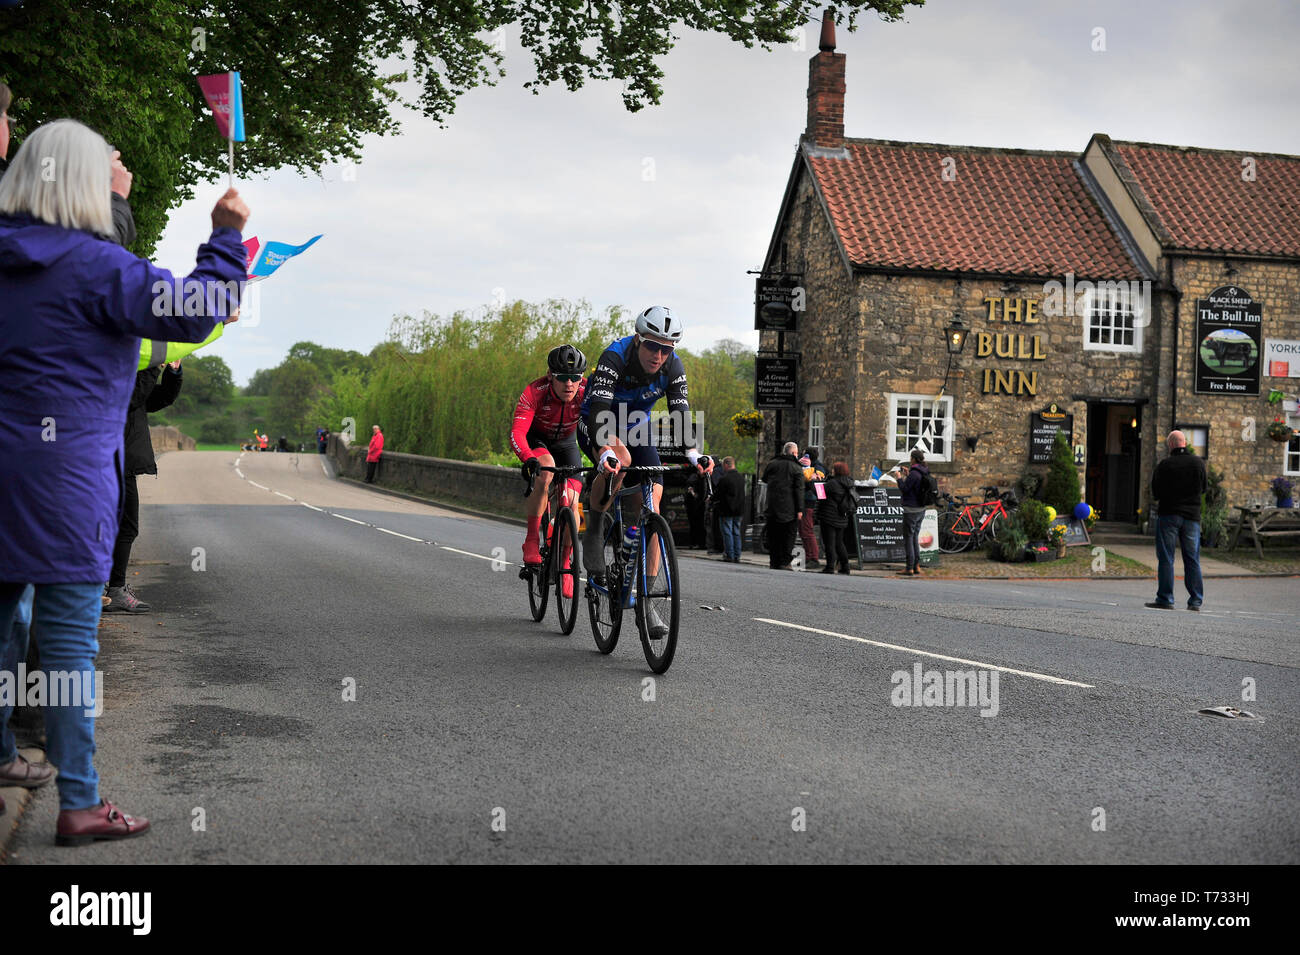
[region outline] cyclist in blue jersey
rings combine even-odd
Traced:
[[[605,350],[588,379],[577,435],[580,447],[599,469],[591,487],[590,504],[593,513],[587,524],[583,545],[584,566],[593,575],[603,574],[605,567],[602,546],[603,521],[596,515],[607,511],[622,481],[621,469],[630,466],[659,466],[661,462],[649,428],[649,410],[666,396],[673,427],[678,431],[689,462],[703,474],[712,472],[712,461],[697,450],[690,420],[686,373],[675,350],[684,330],[684,322],[667,307],[651,306],[637,316],[634,334],[615,341]],[[662,477],[654,477],[654,504],[657,511],[663,492]],[[601,505],[607,482],[612,482],[610,500]]]

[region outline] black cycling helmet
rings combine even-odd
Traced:
[[[584,354],[577,348],[569,344],[565,344],[555,348],[549,353],[547,362],[549,372],[556,374],[581,374],[587,366],[587,361]]]

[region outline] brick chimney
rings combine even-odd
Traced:
[[[844,122],[843,117],[846,55],[835,53],[835,28],[832,10],[828,8],[824,13],[819,44],[819,53],[810,59],[809,71],[807,127],[803,138],[818,148],[841,149],[844,145]]]

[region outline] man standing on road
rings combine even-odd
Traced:
[[[784,444],[783,453],[770,460],[761,477],[767,487],[766,509],[767,519],[767,539],[771,569],[791,570],[792,551],[798,522],[801,518],[804,496],[804,472],[797,459],[798,447],[794,441]]]
[[[1173,609],[1174,573],[1174,547],[1180,547],[1183,558],[1185,584],[1188,594],[1187,609],[1199,612],[1203,598],[1203,585],[1199,557],[1201,499],[1207,488],[1206,468],[1202,458],[1187,448],[1185,435],[1176,429],[1168,435],[1169,456],[1157,464],[1151,480],[1151,494],[1157,505],[1156,544],[1158,560],[1158,587],[1155,601],[1146,603],[1146,607],[1156,609]]]
[[[365,483],[374,483],[376,472],[383,450],[384,439],[379,425],[372,425],[372,436],[369,443],[366,460],[367,464]]]

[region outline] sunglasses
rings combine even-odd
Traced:
[[[580,381],[583,375],[579,374],[553,374],[554,379],[561,382],[572,383]]]
[[[670,344],[663,344],[647,339],[642,339],[641,344],[654,354],[671,354],[676,346]]]

